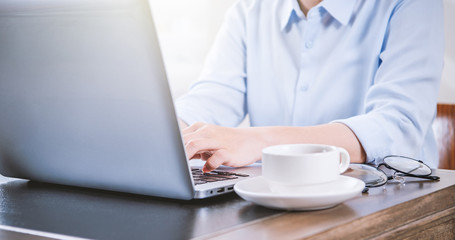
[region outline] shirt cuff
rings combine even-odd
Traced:
[[[331,123],[341,123],[349,127],[354,133],[358,139],[364,150],[366,154],[366,163],[371,164],[378,164],[382,161],[384,156],[389,155],[388,150],[388,144],[393,142],[390,138],[383,130],[383,124],[376,120],[374,114],[370,114],[366,115],[360,115],[345,119],[335,120]]]

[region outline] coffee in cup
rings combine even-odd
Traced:
[[[277,145],[264,148],[262,152],[262,175],[266,180],[272,192],[288,193],[289,192],[300,191],[317,184],[322,184],[337,180],[340,174],[348,169],[350,161],[349,153],[343,148],[328,145],[318,144],[287,144],[285,145]]]

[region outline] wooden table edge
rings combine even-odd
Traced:
[[[394,236],[388,239],[400,239],[400,236],[395,233],[402,232],[408,226],[416,225],[425,219],[431,219],[435,221],[434,217],[447,218],[450,223],[455,222],[455,215],[451,214],[455,209],[455,185],[451,185],[428,194],[406,201],[385,209],[379,210],[363,216],[357,216],[329,227],[325,230],[309,234],[303,231],[297,224],[305,217],[296,217],[300,213],[292,212],[286,212],[250,222],[209,234],[198,237],[194,239],[236,239],[240,238],[253,239],[262,238],[283,239],[366,239],[381,238],[387,236]],[[269,229],[277,229],[280,228],[280,232],[274,233]],[[430,204],[434,199],[438,200],[438,204]],[[416,233],[420,232],[418,228],[411,230]],[[284,231],[290,235],[282,235]],[[409,236],[409,233],[401,236]],[[452,229],[455,230],[455,224]]]

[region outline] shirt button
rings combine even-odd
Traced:
[[[301,88],[302,91],[308,91],[309,87],[308,85],[303,85]]]
[[[309,15],[311,17],[309,18],[313,18],[316,17],[317,13],[316,11],[311,11]]]
[[[313,42],[311,41],[307,41],[305,44],[305,46],[307,49],[311,49],[313,46]]]

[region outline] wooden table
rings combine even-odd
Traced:
[[[267,209],[245,201],[234,194],[203,200],[181,201],[102,191],[32,182],[6,178],[0,178],[0,235],[0,239],[74,239],[83,238],[106,239],[186,239],[190,238],[205,239],[292,239],[300,238],[323,239],[455,239],[455,171],[445,170],[435,170],[434,174],[441,176],[441,181],[407,181],[405,185],[390,182],[384,187],[375,188],[331,209],[306,212],[289,212]]]

